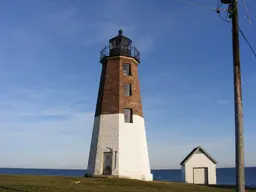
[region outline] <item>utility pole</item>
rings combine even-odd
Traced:
[[[237,0],[232,0],[231,6],[232,10],[231,17],[232,15],[232,30],[233,52],[233,59],[234,91],[234,96],[235,118],[235,132],[236,164],[236,192],[245,192],[245,186],[244,165],[244,148],[243,127],[243,120],[242,101],[241,80],[240,63],[239,42],[239,36],[238,15],[238,5]]]

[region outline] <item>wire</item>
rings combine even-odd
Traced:
[[[231,21],[228,21],[228,18],[229,14],[227,11],[226,17],[226,21],[229,22]]]
[[[218,15],[222,21],[229,23],[230,21],[227,20],[227,16],[225,20],[219,13]]]
[[[226,12],[229,10],[227,9],[216,8],[211,6],[205,5],[201,3],[193,1],[183,0],[178,0],[183,2],[186,3],[193,4],[201,7],[208,8],[209,8],[215,11],[219,10],[220,11]]]
[[[221,4],[220,5],[219,0],[217,0],[217,8],[211,7],[213,6],[208,6],[197,2],[185,0],[178,0],[184,2],[184,3],[188,3],[196,5],[201,7],[210,8],[215,11],[216,11],[221,20],[228,23],[231,22],[227,20],[229,9],[222,9],[220,8]],[[255,57],[256,59],[256,53],[252,47],[244,34],[240,28],[239,27],[239,32],[240,32],[244,39],[247,43]],[[251,22],[249,14],[246,3],[246,0],[243,0],[244,5],[247,15],[247,17],[250,24]],[[226,19],[225,19],[220,15],[220,11],[228,12],[227,13]]]
[[[239,31],[243,37],[247,44],[251,50],[253,54],[255,57],[256,59],[256,53],[252,47],[248,40],[241,29],[239,28],[238,27]],[[219,13],[218,12],[218,16],[222,19],[221,20],[228,23],[231,22],[226,19],[225,21],[224,17],[223,19]]]
[[[220,2],[221,1],[217,0],[217,7],[220,8],[221,4],[220,6]]]
[[[221,15],[219,10],[222,4],[222,2],[221,4],[219,0],[217,0],[217,8],[216,12],[222,21],[229,23],[230,21],[229,19],[228,21],[229,11],[226,12],[226,18],[224,19]]]
[[[249,12],[246,4],[246,0],[242,0],[243,2],[244,7],[246,12],[247,18],[250,24],[252,24],[252,22],[250,18]]]
[[[217,9],[221,9],[220,8],[222,4],[223,3],[219,1],[221,0],[217,0]]]
[[[247,43],[255,57],[256,59],[256,53],[252,47],[244,34],[240,28],[239,27],[239,32],[240,32],[244,39]]]

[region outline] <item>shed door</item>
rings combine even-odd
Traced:
[[[193,170],[194,184],[208,184],[208,168],[194,168]]]

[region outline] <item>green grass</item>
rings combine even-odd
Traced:
[[[56,191],[65,192],[74,192],[78,191],[89,192],[200,192],[204,191],[209,192],[228,192],[235,191],[234,188],[215,187],[211,186],[203,186],[188,184],[181,183],[161,182],[146,182],[134,180],[122,179],[93,178],[70,177],[56,176],[45,176],[11,175],[0,175],[0,191],[3,192],[58,192]],[[256,191],[256,190],[247,190],[250,191]]]

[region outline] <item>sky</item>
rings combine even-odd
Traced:
[[[139,67],[139,75],[151,169],[173,169],[180,168],[179,164],[194,147],[203,146],[218,162],[218,167],[231,167],[235,165],[234,120],[233,92],[232,43],[231,24],[221,20],[211,8],[187,3],[181,0],[156,1],[128,0],[97,0],[91,1],[75,0],[22,0],[1,0],[0,5],[0,132],[0,167],[86,169],[87,164],[101,69],[99,61],[101,51],[111,38],[117,35],[119,29],[123,29],[123,34],[131,39],[142,55]],[[244,122],[245,166],[256,166],[255,130],[256,104],[256,60],[243,38],[240,35],[240,44]],[[247,0],[247,4],[252,21],[252,25],[248,22],[243,4],[239,0],[239,25],[256,50],[256,11],[256,0]],[[192,0],[211,7],[216,7],[216,0]]]

